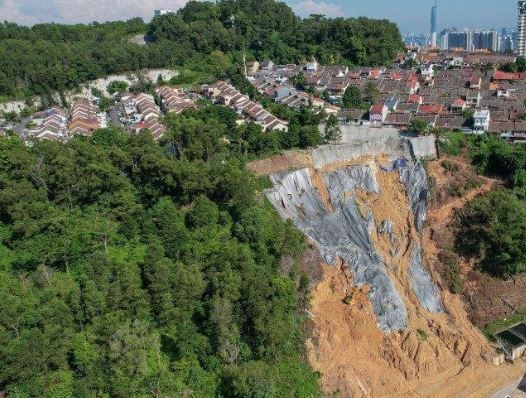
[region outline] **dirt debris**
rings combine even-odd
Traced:
[[[310,152],[297,150],[295,151],[287,151],[277,155],[264,159],[251,162],[247,164],[247,168],[258,176],[269,175],[275,173],[291,170],[312,167],[313,165],[313,161]]]
[[[394,282],[403,299],[409,313],[409,325],[406,331],[383,334],[377,326],[374,313],[365,289],[352,290],[352,302],[348,302],[352,277],[346,265],[332,266],[320,264],[321,280],[312,287],[311,318],[308,325],[309,337],[306,343],[309,361],[321,375],[320,383],[326,396],[353,397],[481,397],[494,391],[508,380],[512,380],[526,369],[520,365],[507,365],[497,368],[487,362],[495,351],[469,320],[465,306],[460,296],[441,291],[445,314],[432,314],[422,309],[409,284],[407,272],[412,241],[421,241],[425,260],[434,280],[441,285],[437,267],[438,250],[430,232],[436,222],[447,220],[456,206],[462,206],[452,199],[437,203],[428,226],[421,238],[417,233],[405,190],[397,172],[389,173],[378,171],[377,176],[382,195],[369,194],[359,191],[356,196],[359,203],[372,211],[377,226],[386,219],[392,222],[396,245],[392,244],[390,237],[373,229],[371,236],[379,252],[385,260]],[[314,179],[318,191],[324,193],[323,180],[318,173]],[[492,181],[486,181],[480,192],[470,194],[475,196],[491,188]],[[362,163],[372,159],[361,159]]]

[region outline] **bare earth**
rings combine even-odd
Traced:
[[[311,312],[312,316],[308,326],[309,337],[306,343],[309,359],[314,369],[320,372],[323,391],[326,396],[359,397],[485,397],[524,375],[526,368],[524,363],[497,367],[490,364],[494,349],[470,322],[462,298],[442,290],[445,314],[432,314],[422,309],[409,284],[407,272],[411,245],[418,237],[404,188],[398,181],[398,172],[386,173],[379,171],[378,176],[382,195],[360,193],[358,200],[371,208],[377,221],[392,219],[403,255],[397,260],[390,255],[388,238],[373,231],[372,236],[380,253],[388,264],[393,264],[391,274],[408,310],[409,317],[407,330],[385,334],[378,329],[367,295],[368,287],[350,289],[352,278],[344,263],[337,266],[320,265],[322,275],[312,288]],[[483,187],[468,193],[466,201],[446,202],[431,213],[431,224],[447,225],[455,209],[491,187],[492,181],[485,181]],[[422,239],[425,260],[437,285],[441,288],[441,281],[436,268],[438,250],[427,226]],[[321,180],[312,171],[311,175],[324,200],[328,200]],[[352,296],[351,303],[345,304],[344,298]]]

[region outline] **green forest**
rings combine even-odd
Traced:
[[[525,249],[526,235],[526,147],[522,145],[512,145],[497,137],[487,136],[467,138],[461,133],[449,134],[450,147],[445,148],[447,152],[458,154],[462,151],[469,154],[472,162],[479,173],[502,180],[505,185],[473,201],[456,214],[456,250],[461,254],[475,259],[482,270],[497,277],[509,277],[518,273],[526,272],[526,253]]]
[[[91,138],[76,137],[64,145],[43,140],[27,147],[16,136],[0,137],[0,356],[0,388],[10,397],[319,397],[317,375],[308,367],[304,350],[304,314],[308,301],[308,279],[297,261],[305,249],[304,236],[289,223],[283,222],[261,192],[269,184],[245,170],[245,161],[289,145],[270,135],[266,145],[260,144],[261,128],[255,125],[236,126],[233,110],[208,104],[199,110],[167,117],[168,132],[162,145],[155,143],[147,131],[132,136],[117,129],[98,130]]]
[[[280,63],[298,62],[315,58],[324,63],[342,63],[353,65],[389,64],[393,58],[403,47],[401,37],[396,25],[386,20],[329,18],[317,14],[301,20],[285,3],[268,0],[223,0],[216,3],[191,1],[176,13],[157,17],[147,24],[138,18],[125,22],[94,23],[86,25],[39,24],[30,28],[6,22],[0,25],[0,98],[13,98],[30,99],[33,95],[48,96],[53,92],[74,89],[81,83],[111,74],[137,71],[145,68],[166,67],[186,70],[216,79],[239,67],[241,60],[241,51],[245,51],[248,59],[271,59]],[[131,37],[145,33],[149,43],[143,46],[130,42]]]

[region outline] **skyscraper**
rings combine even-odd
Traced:
[[[435,3],[431,10],[431,46],[435,47],[437,46],[438,24],[437,19],[438,21],[438,0],[435,0]]]
[[[518,0],[518,16],[517,39],[517,52],[520,57],[526,57],[526,0]]]

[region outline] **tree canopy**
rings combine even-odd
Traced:
[[[505,187],[497,190],[470,203],[456,215],[457,231],[457,237],[456,244],[458,252],[475,258],[482,269],[490,274],[501,277],[505,277],[522,272],[526,272],[526,259],[524,249],[526,225],[526,148],[521,145],[512,145],[496,137],[486,136],[465,138],[460,132],[459,136],[449,135],[449,153],[459,153],[463,147],[468,149],[473,163],[480,173],[499,178],[504,181]]]
[[[246,51],[248,59],[271,59],[279,63],[304,61],[316,58],[323,63],[339,63],[363,65],[388,64],[403,47],[401,37],[396,25],[388,21],[363,18],[327,18],[318,14],[301,20],[285,3],[269,0],[222,0],[216,4],[209,2],[191,1],[176,13],[155,17],[149,25],[138,18],[125,22],[94,23],[87,25],[38,24],[30,28],[6,22],[0,25],[0,96],[21,98],[33,95],[49,96],[52,92],[73,89],[81,83],[110,74],[135,71],[157,67],[175,67],[200,73],[202,78],[222,78],[230,67],[241,63],[241,51]],[[148,43],[142,46],[132,42],[131,36],[147,33]]]
[[[260,193],[260,182],[242,166],[245,159],[267,150],[252,143],[251,134],[262,134],[252,125],[235,128],[235,116],[226,108],[210,106],[166,118],[168,132],[162,146],[155,143],[147,130],[131,136],[117,129],[98,130],[91,138],[76,137],[65,144],[41,141],[28,148],[17,137],[0,137],[0,389],[12,397],[149,397],[318,397],[317,378],[305,361],[303,343],[304,275],[297,265],[286,271],[280,265],[285,257],[293,263],[304,250],[304,237],[289,223],[285,223]]]

